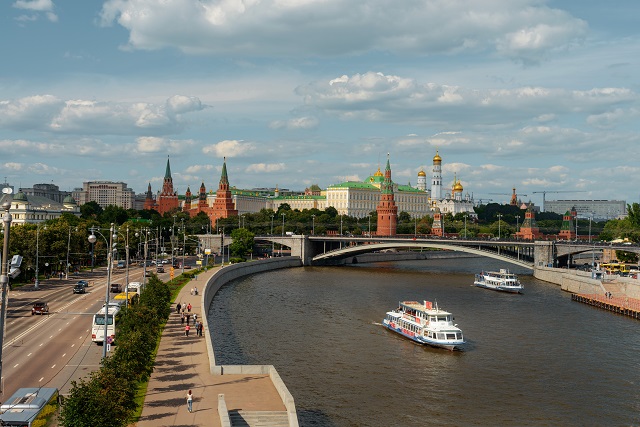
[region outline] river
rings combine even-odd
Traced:
[[[223,287],[213,301],[208,314],[218,364],[274,364],[295,400],[301,426],[557,426],[621,426],[640,425],[640,334],[638,321],[575,302],[556,285],[534,279],[530,271],[485,258],[453,258],[446,259],[367,264],[344,267],[309,267],[276,271],[242,278]],[[420,346],[380,326],[386,311],[395,308],[400,300],[437,301],[441,309],[452,312],[468,343],[463,351],[455,352]],[[508,268],[519,275],[525,286],[524,294],[514,295],[472,287],[474,273],[495,268]]]

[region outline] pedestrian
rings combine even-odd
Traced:
[[[188,326],[190,323],[190,316],[191,318],[190,314],[187,314],[186,317],[186,322]]]
[[[194,295],[198,295],[198,292],[197,287],[194,287]]]
[[[180,313],[181,307],[180,301],[177,305],[177,313]]]
[[[189,336],[190,327],[188,323],[187,324],[185,327],[185,336],[189,337],[187,336]]]
[[[190,389],[187,394],[187,401],[188,411],[191,412],[192,412],[192,407],[193,397],[192,392]]]
[[[192,307],[190,303],[188,303],[187,307],[187,311],[190,312],[191,312]]]
[[[203,323],[201,322],[199,322],[199,336],[202,336],[203,334]]]
[[[194,290],[195,289],[191,288],[190,293],[192,295],[194,295]]]
[[[197,315],[195,312],[193,316],[194,322],[197,322]]]
[[[184,313],[181,313],[181,324],[184,324],[185,317]]]

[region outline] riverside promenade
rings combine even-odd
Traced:
[[[283,402],[268,374],[233,374],[215,375],[211,373],[211,365],[206,342],[209,338],[197,336],[193,322],[193,313],[198,314],[198,321],[206,317],[206,309],[203,296],[205,285],[221,267],[215,267],[202,273],[195,279],[185,285],[172,305],[172,312],[163,332],[155,362],[155,368],[150,379],[140,419],[133,425],[139,427],[180,426],[222,426],[218,409],[219,394],[223,394],[228,411],[233,412],[248,413],[256,411],[272,412],[281,412],[286,410]],[[189,336],[185,336],[185,325],[181,324],[180,315],[176,313],[176,304],[192,304],[191,315],[191,329]],[[188,412],[186,396],[190,389],[193,394],[193,412]],[[190,293],[194,286],[198,288],[199,293],[196,297]],[[203,335],[207,335],[212,325],[203,331]]]

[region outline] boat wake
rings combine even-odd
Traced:
[[[376,322],[372,322],[373,325],[382,326],[384,325],[381,323]]]

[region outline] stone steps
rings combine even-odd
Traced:
[[[229,411],[229,415],[232,427],[289,427],[288,416],[287,411]]]

